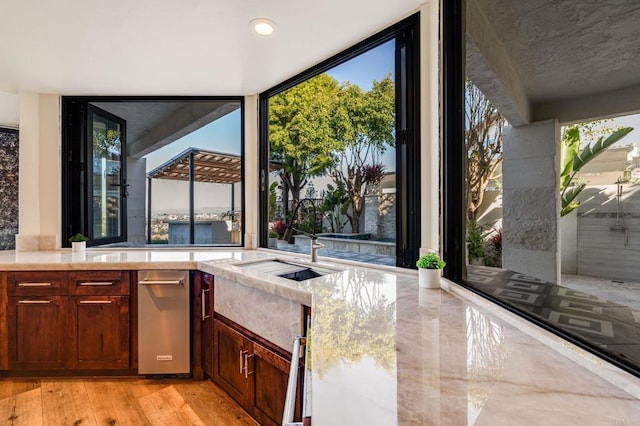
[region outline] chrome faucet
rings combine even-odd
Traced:
[[[317,241],[318,238],[316,234],[317,213],[314,201],[308,198],[304,198],[299,201],[294,210],[290,221],[287,225],[287,228],[284,234],[283,239],[291,243],[293,238],[293,232],[294,230],[309,237],[311,242],[310,246],[311,254],[311,262],[316,263],[318,260],[318,250],[325,246]],[[308,233],[300,230],[293,227],[297,212],[301,205],[306,202],[311,204],[313,212],[313,233]]]

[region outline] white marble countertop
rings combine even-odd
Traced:
[[[620,372],[595,358],[585,363],[576,361],[570,357],[579,352],[575,347],[455,285],[444,283],[448,291],[419,289],[416,274],[325,262],[324,266],[345,270],[301,283],[244,270],[243,263],[270,258],[292,258],[288,254],[262,251],[222,250],[198,251],[132,250],[89,251],[79,260],[70,252],[0,253],[0,270],[120,269],[197,268],[313,307],[312,346],[312,413],[314,425],[475,425],[640,425],[640,380]]]

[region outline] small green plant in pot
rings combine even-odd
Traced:
[[[268,233],[268,248],[277,248],[277,241],[279,236],[277,231],[271,230]]]
[[[81,233],[77,233],[69,238],[69,240],[72,244],[72,251],[76,252],[80,251],[84,251],[86,248],[86,241],[88,241],[88,237]]]
[[[438,254],[434,252],[429,252],[417,259],[416,265],[419,269],[419,286],[423,288],[440,288],[441,282],[441,270],[445,267],[446,263],[442,260]]]

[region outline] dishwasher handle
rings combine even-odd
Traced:
[[[297,383],[298,369],[300,357],[300,352],[301,346],[306,344],[306,338],[302,336],[295,336],[292,354],[285,401],[282,424],[284,426],[302,426],[302,422],[294,422],[295,399],[296,397]]]
[[[180,286],[184,285],[183,280],[143,280],[139,281],[140,286],[141,285],[169,285]]]

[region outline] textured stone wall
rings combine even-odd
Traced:
[[[15,236],[18,232],[18,132],[14,130],[0,128],[0,250],[11,250],[15,248]]]
[[[364,232],[371,233],[373,238],[396,240],[396,193],[386,194],[380,194],[374,194],[365,196],[364,222]]]
[[[503,170],[503,267],[552,282],[559,282],[559,252],[558,247],[560,199],[558,186],[559,178],[559,126],[556,120],[552,120],[515,128],[506,128],[504,133]]]

